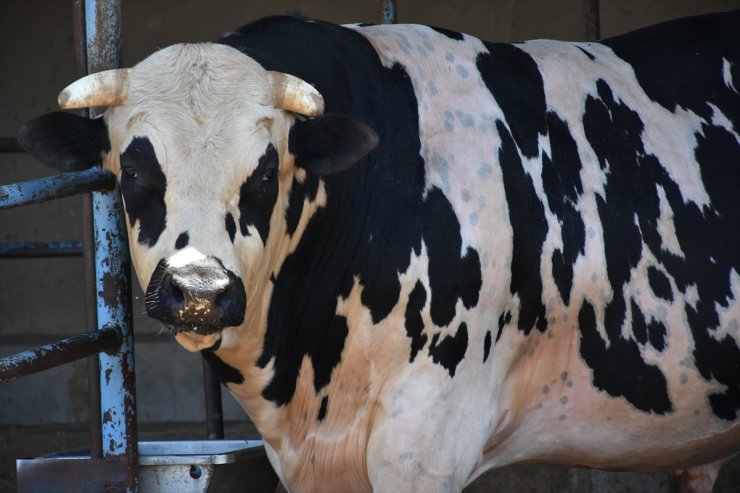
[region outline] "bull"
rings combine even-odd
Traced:
[[[458,491],[487,469],[528,462],[639,470],[682,469],[722,460],[740,451],[740,31],[740,11],[670,22],[595,43],[538,40],[511,44],[488,43],[468,35],[423,25],[341,26],[295,17],[268,17],[226,35],[216,44],[179,44],[160,50],[132,68],[94,74],[74,83],[59,95],[62,108],[109,107],[101,119],[54,112],[27,123],[19,139],[44,162],[60,170],[79,170],[99,162],[118,177],[135,271],[146,294],[146,313],[162,322],[185,349],[202,352],[259,429],[276,472],[290,491]]]

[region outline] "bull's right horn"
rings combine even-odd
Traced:
[[[93,108],[105,106],[117,106],[123,104],[126,99],[126,80],[130,69],[113,69],[88,75],[74,82],[65,88],[58,96],[58,105],[63,109]]]

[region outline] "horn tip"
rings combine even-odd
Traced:
[[[320,94],[316,93],[311,95],[315,106],[315,114],[312,116],[319,116],[323,114],[325,109],[325,103],[323,98]]]
[[[58,103],[59,107],[63,109],[67,109],[67,104],[70,98],[70,94],[68,90],[63,90],[58,96]]]

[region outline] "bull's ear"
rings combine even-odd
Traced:
[[[89,168],[99,163],[104,152],[108,152],[110,147],[106,125],[102,118],[91,119],[64,112],[53,112],[26,122],[20,130],[17,137],[21,145],[30,153],[47,165],[61,171],[77,171]]]
[[[346,116],[334,114],[326,114],[317,118],[303,121],[297,121],[290,130],[289,141],[289,150],[295,157],[296,165],[319,175],[336,173],[347,169],[355,164],[375,148],[378,142],[378,137],[373,129],[356,119]]]

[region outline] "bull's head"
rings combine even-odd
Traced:
[[[246,317],[263,324],[269,292],[268,282],[293,247],[285,225],[291,185],[306,179],[306,174],[332,174],[350,167],[374,148],[378,136],[364,124],[349,117],[323,114],[324,98],[308,83],[287,74],[266,71],[260,64],[232,47],[214,44],[175,45],[157,52],[132,68],[98,73],[76,81],[59,95],[61,108],[109,107],[101,119],[85,119],[68,113],[54,112],[27,123],[18,136],[23,145],[47,164],[62,170],[80,170],[103,160],[103,166],[117,175],[126,212],[131,253],[137,276],[146,294],[146,312],[173,329],[179,342],[191,351],[207,348],[219,341],[225,328],[242,326]]]

